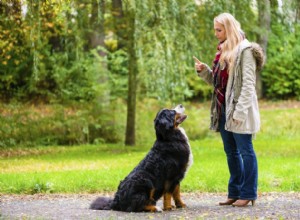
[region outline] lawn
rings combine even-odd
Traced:
[[[115,191],[119,183],[138,163],[146,154],[153,143],[154,138],[152,143],[141,144],[135,147],[125,147],[120,144],[107,144],[72,146],[65,147],[55,146],[28,148],[11,148],[0,149],[0,194],[9,194],[20,193],[24,194],[45,193],[82,193],[111,192]],[[300,136],[299,132],[300,126],[300,108],[275,106],[271,107],[267,104],[261,109],[262,129],[254,142],[259,164],[259,192],[277,192],[300,191]],[[194,158],[194,163],[182,183],[180,188],[185,192],[227,192],[228,171],[225,156],[219,134],[210,132],[206,136],[197,138],[193,137],[190,142]],[[191,126],[192,118],[199,114],[199,107],[190,105],[189,116],[190,122],[186,121],[183,126],[186,130],[188,135],[196,127]],[[208,115],[208,107],[204,107],[201,112]],[[203,124],[200,129],[207,130]],[[153,129],[149,132],[153,133]]]

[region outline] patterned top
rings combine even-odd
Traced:
[[[225,105],[225,95],[228,78],[228,71],[226,63],[225,62],[225,66],[222,68],[221,68],[219,60],[221,55],[221,46],[222,42],[218,45],[217,50],[218,50],[216,54],[215,58],[213,62],[213,66],[212,71],[213,76],[214,92],[216,96],[217,111],[220,118],[221,112],[221,107]]]

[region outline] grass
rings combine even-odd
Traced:
[[[48,147],[47,152],[43,152],[43,148],[36,149],[35,156],[25,151],[31,151],[31,149],[23,149],[24,156],[11,157],[1,160],[0,165],[1,169],[0,180],[0,192],[5,193],[25,193],[54,192],[70,192],[74,193],[83,192],[108,191],[113,191],[119,182],[145,154],[145,151],[138,151],[134,149],[129,150],[124,147],[120,147],[115,145],[103,145],[99,146],[87,146],[63,147]],[[38,153],[39,149],[42,152]]]
[[[0,194],[16,194],[53,193],[80,193],[111,192],[115,191],[119,183],[138,163],[147,153],[154,141],[154,131],[138,130],[138,136],[145,132],[148,138],[153,140],[135,147],[125,147],[119,144],[106,144],[65,147],[52,146],[29,148],[10,148],[0,149]],[[254,141],[259,167],[259,192],[277,192],[300,191],[300,117],[300,108],[269,106],[269,103],[262,103],[266,105],[261,109],[262,129]],[[192,133],[191,143],[194,159],[194,163],[180,186],[184,192],[226,192],[229,173],[227,167],[226,160],[219,134],[208,131],[208,104],[199,106],[193,105],[188,107],[189,119],[183,125],[188,135]],[[151,116],[145,114],[146,122],[150,120]],[[202,132],[196,134],[194,130]]]
[[[298,140],[293,143],[287,149],[283,141],[277,140],[270,140],[267,142],[263,140],[256,140],[254,143],[258,159],[259,171],[259,191],[263,192],[280,191],[299,191],[300,189],[299,168],[300,170],[299,155],[300,151],[299,146],[300,140]],[[226,187],[229,174],[227,168],[225,156],[223,152],[221,142],[217,141],[205,140],[207,141],[201,141],[195,142],[193,151],[199,161],[196,161],[187,178],[183,188],[193,191],[198,190],[212,192],[216,191],[218,192],[227,191]]]

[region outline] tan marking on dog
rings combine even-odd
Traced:
[[[165,194],[164,192],[164,196],[163,207],[164,207],[163,210],[172,210],[171,200],[172,196],[172,194],[168,192],[166,192]]]
[[[175,189],[173,193],[173,197],[175,204],[177,208],[185,208],[186,206],[181,199],[180,190],[180,185],[178,184],[175,188]]]
[[[174,128],[177,129],[179,125],[177,122],[177,118],[178,120],[180,118],[180,114],[178,113],[176,113],[175,116],[174,124]]]

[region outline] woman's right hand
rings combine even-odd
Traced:
[[[206,67],[205,64],[204,64],[194,56],[193,55],[193,59],[195,60],[195,68],[197,72],[200,72]]]

